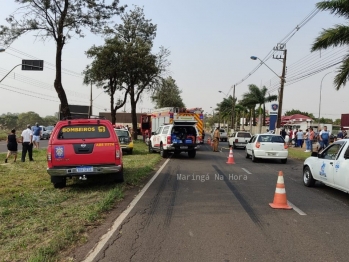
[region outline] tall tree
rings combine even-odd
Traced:
[[[16,113],[12,113],[8,112],[7,114],[2,114],[0,117],[0,123],[4,129],[5,129],[9,130],[13,128],[17,128],[18,127],[17,122],[18,118],[18,114]]]
[[[245,104],[253,105],[257,105],[259,106],[258,110],[259,118],[260,130],[259,130],[261,133],[261,129],[262,125],[265,125],[265,103],[277,100],[277,96],[276,95],[272,95],[268,94],[267,96],[267,89],[264,85],[262,88],[258,88],[255,84],[251,84],[247,87],[249,87],[249,92],[243,94],[243,99],[245,102]],[[263,124],[262,121],[262,113],[263,115]],[[255,119],[255,116],[252,117]]]
[[[162,74],[165,72],[169,64],[167,58],[169,55],[169,51],[161,46],[158,53],[154,54],[152,52],[153,42],[156,36],[157,26],[147,19],[145,17],[143,9],[139,7],[135,7],[135,9],[122,15],[122,23],[116,27],[116,36],[122,39],[126,44],[128,48],[128,58],[124,64],[124,71],[123,83],[127,90],[130,98],[131,107],[132,123],[133,129],[137,131],[137,120],[136,109],[137,103],[141,100],[143,92],[150,92],[160,83]],[[137,139],[137,132],[134,132],[134,139]]]
[[[181,107],[179,108],[185,107],[185,105],[182,99],[181,94],[182,92],[177,85],[174,79],[170,76],[170,77],[162,79],[159,87],[155,89],[154,94],[151,98],[153,103],[155,103],[156,107],[156,108],[169,107]]]
[[[38,122],[40,126],[43,122],[43,119],[36,113],[32,111],[30,111],[25,113],[20,113],[18,116],[17,125],[19,128],[23,128],[23,129],[29,124],[32,126],[34,126],[36,122]]]
[[[92,33],[102,32],[107,27],[109,19],[123,11],[124,7],[118,8],[119,0],[113,0],[110,5],[106,5],[104,0],[18,0],[14,0],[23,6],[13,13],[6,19],[10,26],[0,26],[0,40],[6,46],[10,44],[24,34],[29,32],[36,31],[37,33],[35,36],[44,41],[49,38],[53,38],[56,43],[56,53],[55,57],[56,73],[54,82],[54,86],[60,100],[63,114],[66,118],[70,116],[70,111],[68,105],[68,100],[64,89],[62,85],[62,52],[65,45],[73,36],[84,37],[83,28],[88,27]]]
[[[348,24],[349,16],[349,6],[348,1],[344,0],[331,0],[329,1],[322,1],[317,3],[316,6],[319,10],[326,11],[330,11],[331,14],[334,14],[347,19],[347,24],[340,24],[336,25],[332,28],[327,29],[323,29],[319,36],[315,40],[311,48],[312,52],[317,50],[326,49],[330,47],[334,47],[346,45],[347,47],[349,44],[349,28]],[[336,89],[339,90],[341,86],[346,84],[349,78],[349,54],[348,52],[339,68],[336,75],[334,79],[334,84]]]
[[[116,124],[116,111],[124,106],[127,100],[127,96],[129,92],[129,89],[123,85],[124,71],[124,62],[129,59],[129,55],[127,51],[127,45],[122,40],[116,37],[110,39],[106,39],[104,45],[99,47],[93,46],[86,53],[88,57],[94,59],[92,63],[86,67],[84,80],[84,84],[89,84],[92,82],[97,85],[97,87],[103,88],[110,97],[110,108],[112,123]],[[115,94],[117,90],[123,93],[123,99],[119,99],[115,104]]]

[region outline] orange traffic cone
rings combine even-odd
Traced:
[[[229,164],[235,164],[233,153],[232,148],[231,146],[230,149],[228,160],[226,163]]]
[[[293,209],[287,203],[286,192],[284,182],[283,173],[284,172],[280,171],[279,172],[275,193],[273,203],[268,204],[273,208],[276,209]]]

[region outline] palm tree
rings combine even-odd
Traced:
[[[250,105],[252,106],[259,105],[258,112],[259,118],[259,122],[260,128],[259,126],[259,131],[261,134],[262,122],[262,105],[263,107],[263,125],[265,125],[265,103],[270,102],[277,100],[277,96],[275,95],[267,95],[267,89],[264,85],[260,90],[255,84],[251,84],[247,87],[249,87],[249,92],[243,94],[243,102],[244,100],[246,105]],[[255,119],[255,116],[252,117]]]
[[[238,126],[239,120],[239,119],[243,118],[243,119],[245,118],[245,114],[249,113],[248,112],[247,106],[246,108],[240,101],[240,103],[235,105],[235,114],[236,112],[235,121],[236,125],[233,125],[235,126],[233,127]],[[244,129],[244,122],[242,122],[242,129]],[[235,128],[234,129],[235,131]]]
[[[349,45],[349,37],[348,39],[349,31],[349,25],[338,24],[331,28],[327,29],[323,29],[319,36],[315,40],[311,48],[312,52],[317,50],[326,49],[330,47],[334,47],[346,45]],[[326,1],[318,2],[316,5],[317,8],[323,11],[329,10],[331,14],[334,14],[349,19],[349,8],[348,1],[338,0],[332,0],[330,1]],[[338,74],[334,77],[334,82],[336,90],[339,90],[342,85],[345,85],[349,78],[349,52],[342,62],[341,66],[339,67]]]

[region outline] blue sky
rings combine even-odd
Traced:
[[[183,92],[182,97],[187,107],[201,107],[208,113],[226,96],[220,92],[229,93],[232,85],[239,83],[236,87],[236,96],[240,100],[243,93],[247,92],[249,84],[264,85],[276,94],[277,77],[264,64],[247,79],[240,83],[259,63],[250,59],[252,55],[263,58],[314,9],[317,1],[311,0],[276,1],[272,0],[226,1],[151,0],[147,1],[135,0],[119,2],[128,5],[128,9],[133,9],[132,5],[143,6],[146,17],[158,25],[157,35],[154,45],[154,53],[163,45],[171,51],[169,72]],[[34,33],[29,33],[13,43],[4,53],[0,53],[0,77],[2,77],[23,59],[30,59],[29,55],[35,58],[45,60],[45,68],[43,72],[26,72],[16,68],[0,85],[0,113],[35,111],[42,116],[51,115],[58,111],[59,102],[53,88],[54,74],[55,44],[53,40],[42,42],[34,37]],[[92,45],[103,45],[103,38],[88,32],[85,38],[73,38],[64,48],[62,61],[64,70],[63,84],[71,104],[89,104],[89,87],[83,85],[81,73],[90,62],[85,53]],[[310,64],[320,57],[320,52],[310,54],[311,44],[322,29],[344,22],[341,18],[335,17],[328,12],[320,12],[298,31],[287,43],[287,76],[296,76],[315,65]],[[336,66],[327,70],[292,84],[285,86],[283,111],[294,109],[310,112],[318,117],[320,87],[321,81],[326,73],[334,71]],[[334,73],[330,73],[323,79],[322,86],[321,117],[340,118],[340,113],[349,113],[348,103],[349,87],[345,87],[338,91],[333,88]],[[109,112],[109,97],[93,86],[94,114],[106,108]],[[0,24],[6,24],[5,18],[17,8],[14,1],[6,0],[0,11]],[[326,52],[321,53],[324,65],[335,55],[345,54],[344,48],[328,51],[326,60]],[[264,62],[277,73],[281,75],[282,63],[274,58]],[[154,107],[145,94],[143,100],[138,106],[138,112],[147,111]],[[125,110],[130,111],[129,103]],[[320,66],[322,60],[318,60]]]

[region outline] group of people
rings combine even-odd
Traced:
[[[313,152],[313,141],[318,141],[317,150],[325,149],[329,144],[331,132],[327,130],[327,126],[324,126],[323,130],[319,130],[319,132],[315,133],[312,127],[308,128],[304,131],[300,129],[291,130],[291,129],[287,131],[284,129],[281,130],[280,134],[290,146],[294,140],[294,147],[298,147],[302,148],[305,142],[306,148],[305,152]],[[342,139],[347,137],[346,130],[338,132],[337,139]]]
[[[8,135],[7,140],[7,147],[8,151],[7,155],[5,159],[5,163],[7,163],[10,156],[14,156],[14,162],[16,162],[17,158],[18,147],[18,143],[22,143],[22,150],[21,161],[24,162],[27,154],[28,152],[29,157],[29,161],[34,161],[33,157],[32,156],[33,150],[33,146],[38,149],[39,147],[40,137],[42,133],[42,129],[37,122],[32,128],[31,125],[28,124],[26,129],[22,131],[21,136],[21,138],[17,138],[15,129],[12,129],[10,134]]]

